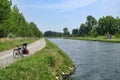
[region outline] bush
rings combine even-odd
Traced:
[[[14,38],[16,36],[12,33],[10,33],[6,36],[9,38]]]
[[[116,33],[115,36],[116,38],[120,38],[120,31]]]

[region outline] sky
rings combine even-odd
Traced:
[[[120,0],[12,0],[13,4],[13,5],[17,5],[18,8],[21,13],[23,13],[24,16],[28,22],[34,22],[41,31],[44,32],[50,30],[52,31],[63,32],[63,28],[67,27],[70,32],[72,31],[72,29],[79,28],[81,24],[86,22],[86,18],[88,15],[92,15],[94,17],[98,20],[98,19],[104,17],[102,16],[107,16],[120,17],[120,10],[119,6],[120,4]]]

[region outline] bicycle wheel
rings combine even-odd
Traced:
[[[16,49],[14,49],[13,52],[13,56],[14,58],[18,58],[19,56],[19,51]]]

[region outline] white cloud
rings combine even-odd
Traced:
[[[66,11],[77,9],[83,7],[84,7],[93,3],[98,0],[65,0],[64,2],[60,3],[52,4],[44,5],[40,6],[42,5],[35,5],[33,6],[37,8],[50,9],[55,9],[59,10]]]

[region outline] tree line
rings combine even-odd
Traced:
[[[12,1],[10,0],[0,0],[0,38],[5,37],[40,37],[42,36],[42,32],[38,29],[37,25],[33,22],[27,22],[25,19],[25,18],[21,12],[19,12],[19,8],[18,10],[17,5],[14,5],[12,8]]]
[[[48,31],[47,30],[44,34],[44,36],[54,36],[58,37],[61,36],[59,37],[64,36],[71,36],[78,37],[76,36],[81,37],[90,36],[92,37],[103,36],[107,34],[115,35],[115,37],[120,37],[120,18],[118,17],[115,18],[111,16],[107,16],[100,18],[97,20],[92,16],[90,15],[85,18],[87,19],[86,22],[81,24],[79,28],[73,29],[72,30],[71,35],[70,33],[68,29],[68,28],[65,27],[63,30],[63,32],[58,34],[58,32]],[[49,33],[50,32],[52,33]]]

